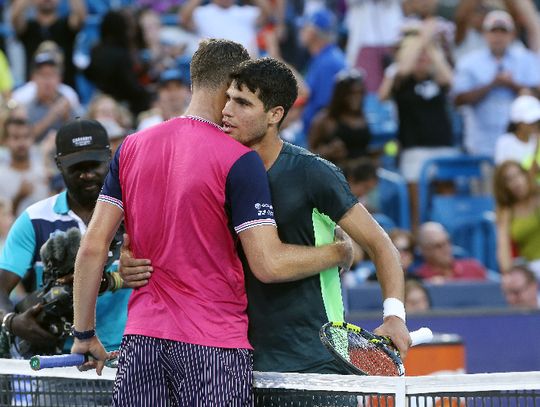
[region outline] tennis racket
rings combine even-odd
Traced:
[[[352,324],[344,322],[328,322],[320,329],[320,337],[321,341],[334,357],[339,362],[353,374],[387,376],[404,376],[405,370],[399,352],[393,345],[392,341],[386,337],[376,335],[371,332]],[[412,346],[431,342],[433,335],[430,329],[425,327],[410,333],[412,341]]]
[[[91,359],[90,358],[92,357],[84,354],[78,354],[69,354],[45,356],[35,355],[30,360],[30,365],[32,369],[36,371],[47,368],[62,367],[79,366]],[[117,368],[119,352],[117,351],[110,352],[111,357],[105,361],[105,366],[112,368]]]

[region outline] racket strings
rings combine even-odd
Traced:
[[[388,354],[373,342],[366,338],[355,333],[348,332],[342,329],[334,328],[330,333],[334,347],[340,355],[366,374],[369,375],[394,376],[399,376],[399,371],[396,364]]]

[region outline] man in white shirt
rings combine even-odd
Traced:
[[[257,34],[258,28],[264,24],[271,13],[271,9],[268,0],[253,0],[254,5],[237,5],[234,0],[212,0],[208,5],[201,5],[203,0],[189,0],[181,10],[180,14],[181,24],[187,29],[195,32],[202,38],[220,38],[234,41],[243,45],[248,51],[252,58],[259,56],[259,52],[257,44]]]

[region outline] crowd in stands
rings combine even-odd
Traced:
[[[533,0],[455,0],[442,3],[437,0],[167,0],[159,1],[35,0],[13,0],[3,8],[4,33],[0,58],[0,249],[13,219],[31,204],[65,188],[54,161],[56,130],[76,116],[97,119],[107,130],[113,153],[126,136],[182,114],[190,99],[189,60],[200,38],[226,38],[242,43],[254,58],[267,55],[284,60],[293,68],[300,82],[299,96],[281,128],[283,140],[308,148],[343,169],[354,193],[386,230],[400,253],[408,290],[415,295],[408,306],[420,310],[429,309],[430,299],[421,295],[423,282],[442,284],[457,280],[499,281],[509,303],[539,308],[538,302],[518,300],[521,287],[537,290],[540,279],[540,145],[540,2]],[[488,263],[476,253],[474,244],[463,248],[455,227],[421,211],[419,190],[425,163],[443,157],[487,158],[493,170],[480,180],[493,206],[488,211],[476,207],[476,216],[455,218],[471,227],[483,227],[479,245],[490,245],[493,263]],[[387,184],[381,184],[381,169],[393,172],[406,191],[407,223],[389,212]],[[473,196],[483,187],[473,182],[465,187],[452,178],[428,186],[442,196]],[[344,281],[350,286],[375,278],[369,257],[364,258]],[[402,205],[404,200],[391,196],[390,205]]]

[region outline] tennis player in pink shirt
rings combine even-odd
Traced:
[[[132,292],[128,308],[128,320],[122,345],[113,398],[113,406],[149,405],[154,406],[246,406],[252,403],[252,364],[251,347],[247,338],[247,303],[243,270],[237,248],[239,242],[256,277],[265,282],[291,281],[313,275],[324,269],[338,265],[349,266],[353,258],[349,243],[340,242],[320,247],[295,246],[282,243],[278,238],[265,168],[258,154],[226,135],[216,123],[220,122],[229,75],[238,63],[250,57],[241,45],[226,40],[208,40],[202,42],[191,61],[192,99],[185,115],[127,137],[113,160],[91,222],[78,254],[75,269],[74,298],[74,353],[89,353],[97,360],[83,365],[82,369],[96,367],[99,375],[108,356],[94,332],[95,306],[103,262],[106,258],[110,241],[122,219],[131,239],[131,247],[136,257],[151,259],[154,270],[151,283]]]

